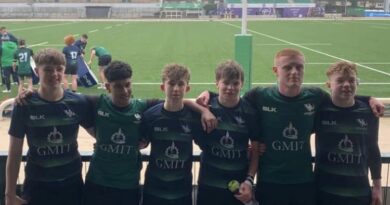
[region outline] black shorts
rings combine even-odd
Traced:
[[[287,184],[278,184],[272,183],[262,182],[256,185],[256,198],[259,202],[259,205],[292,205],[290,204],[297,205],[316,205],[316,198],[315,183]]]
[[[83,187],[83,183],[82,178],[80,173],[67,179],[62,181],[48,182],[35,181],[26,179],[24,182],[22,198],[28,201],[27,205],[54,205],[52,204],[61,205],[82,205]]]
[[[109,55],[104,55],[100,57],[99,56],[98,62],[98,66],[102,66],[103,67],[108,66],[111,62],[111,56]]]
[[[202,185],[198,185],[197,201],[197,205],[242,205],[244,204],[234,197],[234,193],[233,193],[227,189],[216,188]]]
[[[191,195],[184,197],[170,200],[147,194],[148,193],[144,193],[143,196],[143,201],[142,205],[192,205],[192,197]]]
[[[332,194],[321,191],[318,191],[317,196],[317,205],[370,205],[371,201],[371,195],[366,196],[352,197],[345,197]]]
[[[70,75],[77,75],[78,68],[77,63],[75,64],[68,64],[66,65],[65,74]]]
[[[84,195],[84,205],[138,205],[140,200],[140,192],[139,188],[135,189],[121,189],[103,186],[94,183],[89,181],[86,181],[84,189],[85,190]]]

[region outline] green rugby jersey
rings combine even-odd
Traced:
[[[199,114],[195,113],[185,106],[181,111],[175,112],[166,111],[163,107],[163,102],[151,108],[144,112],[144,117],[142,123],[142,129],[151,144],[151,152],[145,176],[144,193],[168,200],[172,200],[190,196],[192,192],[192,173],[191,173],[193,157],[193,147],[192,140],[202,134],[202,129]]]
[[[217,188],[226,189],[228,183],[232,180],[244,181],[247,175],[249,166],[248,149],[249,140],[258,140],[259,132],[259,127],[257,124],[256,112],[249,103],[242,99],[239,102],[236,107],[230,108],[225,107],[218,102],[218,96],[214,96],[209,100],[210,110],[218,120],[218,127],[209,134],[201,137],[196,141],[202,150],[201,161],[199,173],[199,185],[204,185]]]
[[[110,55],[110,53],[103,47],[96,47],[94,48],[96,56],[100,57],[106,55]]]
[[[87,179],[97,184],[110,187],[125,189],[138,188],[140,175],[141,163],[141,158],[138,146],[141,138],[140,129],[142,116],[142,112],[147,108],[147,102],[139,99],[131,99],[129,105],[125,108],[120,109],[112,104],[111,99],[103,93],[97,101],[95,109],[95,127],[96,143],[94,147],[94,153],[92,157],[87,175]]]
[[[31,49],[24,47],[20,47],[14,54],[14,61],[17,62],[18,62],[18,68],[17,73],[20,75],[31,75],[32,71],[31,69],[30,60],[33,55],[33,51]]]
[[[319,190],[335,195],[346,197],[358,197],[370,195],[370,186],[368,178],[368,168],[370,168],[372,179],[381,179],[381,164],[380,153],[378,145],[378,130],[379,124],[378,119],[372,113],[370,106],[359,100],[355,100],[355,104],[351,107],[347,108],[336,107],[329,98],[321,107],[316,118],[316,163],[315,170],[317,186]]]
[[[0,44],[1,46],[0,53],[1,61],[1,65],[3,68],[8,67],[12,67],[14,59],[14,54],[17,49],[17,45],[15,42],[9,41],[4,41]]]
[[[280,94],[277,87],[269,87],[265,88],[254,88],[246,94],[244,99],[246,99],[256,108],[260,118],[259,126],[261,129],[261,135],[260,140],[264,142],[267,148],[266,152],[260,159],[258,174],[258,182],[264,181],[265,182],[281,184],[292,184],[312,182],[314,181],[311,159],[310,136],[314,128],[314,118],[319,106],[327,94],[319,88],[302,88],[301,93],[295,97],[287,97]]]
[[[49,102],[41,98],[35,93],[27,99],[28,104],[25,106],[16,106],[13,111],[9,133],[12,137],[23,138],[26,136],[29,149],[27,155],[27,163],[25,169],[27,179],[39,181],[61,181],[81,172],[81,159],[78,150],[77,138],[79,125],[89,129],[92,125],[92,111],[89,103],[84,96],[75,94],[64,90],[64,96],[61,100],[54,102]]]

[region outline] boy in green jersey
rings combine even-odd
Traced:
[[[14,54],[17,49],[17,43],[14,42],[9,40],[4,40],[0,45],[0,63],[2,71],[2,77],[3,77],[6,88],[3,92],[3,93],[7,93],[11,92],[11,76],[14,76],[14,72],[12,66],[13,66]]]
[[[381,163],[380,152],[378,144],[378,132],[379,122],[378,118],[374,116],[369,106],[366,102],[355,98],[358,82],[356,65],[348,62],[337,62],[329,67],[327,74],[328,78],[327,85],[330,90],[331,99],[326,100],[321,106],[316,116],[316,161],[315,168],[317,191],[317,205],[382,205],[381,174]],[[371,189],[368,177],[368,170],[370,170],[373,188]]]
[[[141,165],[141,155],[138,147],[141,139],[140,127],[143,111],[157,103],[151,100],[147,101],[138,99],[132,99],[132,68],[126,63],[118,61],[113,61],[104,71],[107,82],[105,85],[109,94],[102,94],[101,96],[89,97],[93,104],[95,113],[94,120],[95,130],[94,134],[96,141],[94,148],[94,152],[90,164],[86,179],[85,192],[85,205],[107,205],[114,204],[119,205],[134,204],[138,204],[140,196],[139,189],[139,184]]]
[[[21,93],[23,89],[24,83],[24,79],[28,80],[27,81],[29,91],[30,90],[32,90],[32,69],[30,63],[31,58],[33,55],[33,51],[29,48],[26,47],[26,43],[24,39],[20,39],[19,42],[19,48],[14,54],[14,61],[13,66],[14,72],[17,72],[19,80],[18,94],[19,93]],[[15,69],[18,68],[17,70]]]
[[[90,59],[88,63],[88,65],[91,65],[96,55],[98,57],[99,75],[101,85],[97,88],[99,89],[103,89],[105,88],[104,83],[105,85],[106,81],[104,74],[104,69],[108,66],[112,59],[112,57],[111,55],[106,48],[100,46],[96,46],[91,49]]]

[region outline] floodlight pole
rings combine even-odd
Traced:
[[[242,21],[241,30],[241,34],[236,34],[235,37],[235,60],[243,67],[244,71],[244,75],[245,81],[243,87],[242,92],[246,92],[250,90],[252,81],[251,78],[252,55],[252,35],[248,34],[247,33],[247,0],[242,0],[242,10],[241,23]]]

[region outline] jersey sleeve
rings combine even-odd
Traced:
[[[367,138],[368,142],[367,143],[369,147],[368,148],[368,165],[370,169],[372,179],[381,179],[381,156],[378,144],[378,135],[379,123],[379,119],[373,116],[372,115],[372,120],[370,128],[369,135]]]
[[[259,88],[252,88],[252,89],[245,93],[243,97],[243,99],[247,101],[253,108],[256,108],[257,102],[257,97],[256,99],[257,93],[257,89]]]
[[[95,116],[94,114],[95,108],[93,105],[93,101],[91,101],[91,98],[87,98],[85,95],[83,98],[83,104],[84,110],[83,117],[80,123],[80,125],[86,129],[90,128],[94,126],[94,120]]]
[[[11,121],[9,130],[8,132],[11,136],[19,138],[24,138],[24,137],[26,133],[26,125],[24,116],[25,111],[27,108],[27,106],[22,106],[16,105],[13,110],[12,113]]]

